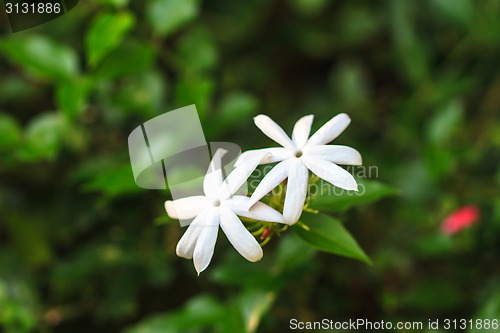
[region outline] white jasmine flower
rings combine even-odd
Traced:
[[[245,227],[237,216],[241,216],[263,221],[284,223],[283,217],[279,212],[260,202],[254,202],[251,209],[247,209],[251,198],[234,194],[243,185],[262,159],[270,154],[266,152],[255,153],[253,160],[246,163],[242,163],[231,172],[225,180],[223,180],[221,161],[222,157],[227,151],[219,148],[214,155],[203,182],[203,189],[204,195],[188,197],[172,201],[167,201],[165,205],[167,213],[171,218],[184,219],[194,218],[187,230],[180,240],[177,246],[177,255],[189,259],[193,259],[195,268],[199,274],[208,266],[213,255],[219,227],[220,226],[230,242],[241,255],[248,260],[254,262],[260,260],[263,255],[262,249],[259,243]]]
[[[272,154],[262,160],[259,164],[279,162],[262,180],[255,190],[250,200],[249,207],[255,203],[276,187],[288,177],[283,213],[285,222],[291,224],[297,222],[301,214],[307,194],[309,170],[319,177],[342,189],[357,191],[357,183],[351,174],[336,164],[351,165],[361,165],[362,159],[358,151],[350,147],[337,145],[326,145],[343,132],[350,122],[349,116],[343,113],[334,117],[309,138],[313,119],[313,115],[307,115],[298,120],[294,127],[291,140],[286,134],[272,119],[265,115],[259,115],[254,118],[256,126],[266,135],[284,147],[271,148],[247,151],[240,156],[234,165],[239,165],[254,162],[261,157],[264,150]]]

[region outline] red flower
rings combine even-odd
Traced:
[[[262,234],[260,238],[262,240],[266,239],[266,238],[271,236],[273,232],[273,230],[269,228],[266,228]]]
[[[480,212],[477,206],[469,205],[470,206],[465,206],[453,212],[447,217],[444,220],[441,225],[441,231],[447,235],[451,235],[459,231],[477,223],[480,216]]]

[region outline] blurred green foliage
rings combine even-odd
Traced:
[[[4,13],[0,14],[0,325],[5,332],[257,332],[287,331],[290,319],[308,320],[362,318],[397,321],[433,318],[500,318],[500,280],[498,269],[500,242],[500,150],[500,2],[495,0],[351,1],[303,0],[202,1],[198,0],[85,0],[61,18],[27,31],[11,34]],[[244,261],[221,236],[210,269],[197,278],[191,262],[175,257],[175,246],[182,232],[177,223],[166,218],[163,206],[169,191],[146,191],[135,186],[128,158],[127,136],[136,126],[158,114],[194,103],[198,108],[208,141],[232,141],[247,149],[269,146],[270,141],[253,126],[252,116],[265,112],[288,130],[301,115],[315,113],[315,129],[340,111],[349,113],[353,125],[334,143],[352,145],[362,153],[365,166],[377,166],[376,180],[365,180],[367,193],[350,199],[347,194],[321,197],[310,209],[328,209],[337,228],[346,232],[346,241],[353,243],[349,231],[373,262],[372,266],[312,249],[299,239],[301,231],[289,232],[265,246],[263,260],[257,264]],[[453,236],[440,235],[439,223],[448,213],[465,204],[478,204],[482,213],[480,224]],[[319,248],[339,254],[343,248]],[[397,196],[374,202],[397,192]],[[321,229],[325,219],[314,225]]]

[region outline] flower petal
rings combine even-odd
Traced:
[[[309,156],[304,156],[303,160],[306,166],[315,174],[319,177],[327,181],[340,188],[347,190],[358,190],[357,184],[353,176],[349,172],[335,164],[334,163],[317,158]]]
[[[191,223],[188,227],[186,231],[179,241],[176,248],[176,252],[179,257],[183,257],[189,259],[193,259],[193,253],[201,231],[200,222],[204,218],[203,213],[200,213]]]
[[[266,150],[261,150],[258,154],[256,153],[252,159],[240,164],[228,175],[226,179],[223,183],[217,194],[219,198],[223,199],[227,199],[237,191],[247,180],[252,173],[256,168],[262,159],[264,159],[270,153]]]
[[[312,146],[307,148],[303,153],[307,156],[311,156],[315,157],[338,164],[347,165],[362,165],[362,158],[359,152],[351,147],[338,145],[319,145],[317,146]]]
[[[255,125],[266,135],[270,138],[284,147],[293,150],[295,149],[295,145],[292,141],[286,134],[281,127],[274,122],[271,118],[265,115],[259,115],[254,118]]]
[[[288,224],[293,224],[297,222],[301,215],[307,194],[308,188],[308,179],[309,173],[307,168],[304,164],[301,159],[295,159],[291,164],[288,177],[287,188],[283,211],[284,220]]]
[[[315,115],[308,115],[299,119],[296,123],[293,130],[292,135],[292,139],[298,148],[305,146],[309,137],[310,132],[314,116]]]
[[[193,260],[195,268],[199,274],[208,267],[209,264],[213,255],[219,227],[219,209],[211,209],[205,214],[203,214],[203,218],[196,227],[201,229],[193,254]]]
[[[271,222],[284,223],[283,216],[279,212],[265,204],[261,202],[256,202],[248,211],[247,209],[250,199],[249,197],[241,196],[234,196],[225,202],[228,206],[236,215],[245,217],[257,220]]]
[[[258,242],[244,226],[235,213],[228,209],[221,208],[220,213],[220,224],[223,231],[232,245],[243,257],[252,262],[258,261],[262,258],[263,254],[262,248]]]
[[[292,152],[288,149],[280,147],[276,147],[272,148],[269,148],[253,150],[246,151],[239,156],[235,163],[235,167],[239,166],[242,163],[246,163],[250,161],[259,157],[261,151],[267,151],[270,155],[261,160],[259,164],[264,164],[278,162],[289,158],[292,156]]]
[[[193,218],[199,214],[203,210],[209,206],[211,202],[207,197],[203,196],[192,196],[184,198],[171,201],[166,201],[165,206],[167,213],[171,218],[176,219],[189,219]]]
[[[343,113],[337,115],[330,120],[324,125],[314,134],[310,138],[307,143],[307,146],[319,145],[323,145],[328,143],[334,139],[344,131],[351,121],[348,115]]]
[[[292,160],[285,160],[276,165],[261,181],[257,187],[252,195],[247,208],[249,208],[267,194],[280,184],[282,181],[288,177],[289,170],[290,164]]]
[[[222,167],[221,162],[222,158],[228,151],[219,147],[215,153],[211,161],[204,179],[203,186],[203,190],[206,196],[214,198],[218,191],[221,185],[223,180]]]

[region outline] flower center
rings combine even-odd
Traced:
[[[303,154],[304,153],[300,150],[297,150],[295,153],[295,157],[300,158]]]
[[[219,200],[215,200],[213,203],[214,207],[219,207],[221,205],[221,201]]]

